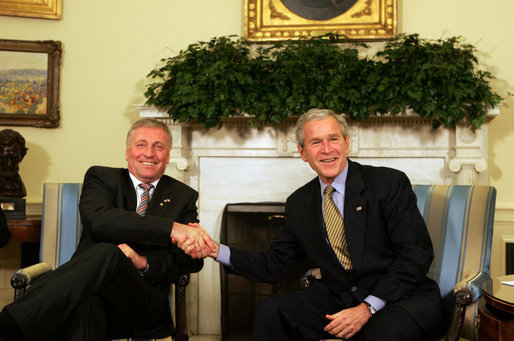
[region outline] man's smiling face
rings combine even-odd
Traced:
[[[128,170],[139,180],[145,183],[150,183],[155,181],[163,175],[170,158],[170,147],[167,133],[163,129],[156,127],[143,127],[135,128],[128,143],[126,151],[126,159],[128,162]]]
[[[347,162],[346,158],[349,152],[350,137],[344,138],[337,120],[333,117],[328,117],[320,120],[315,119],[307,122],[304,127],[304,147],[298,146],[298,150],[303,160],[308,163],[311,167],[320,177],[323,182],[328,185],[332,183],[337,176],[344,170]]]

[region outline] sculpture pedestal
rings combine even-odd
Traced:
[[[0,205],[7,219],[26,219],[26,202],[24,198],[0,197]]]

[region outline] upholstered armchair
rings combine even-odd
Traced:
[[[439,284],[444,306],[444,318],[448,326],[445,340],[457,340],[461,339],[478,340],[477,302],[482,296],[482,284],[490,278],[489,273],[496,195],[496,188],[489,186],[414,185],[413,188],[417,198],[417,205],[427,225],[433,245],[435,256],[428,275]],[[313,269],[308,272],[306,276],[301,279],[302,288],[308,288],[316,278],[320,278],[319,270]]]
[[[69,260],[73,254],[79,241],[81,232],[81,226],[78,206],[82,185],[78,183],[44,183],[43,203],[42,228],[40,247],[40,263],[18,270],[11,279],[11,283],[15,291],[15,300],[22,296],[27,287],[41,275],[58,267]],[[175,293],[175,312],[176,334],[174,340],[185,341],[189,339],[187,330],[186,311],[186,300],[185,295],[186,287],[189,283],[190,275],[186,274],[179,277],[171,291]]]

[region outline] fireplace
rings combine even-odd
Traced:
[[[173,139],[170,163],[166,173],[186,183],[199,191],[200,195],[198,203],[200,223],[215,240],[221,240],[221,227],[226,205],[245,202],[284,202],[292,192],[313,178],[316,174],[299,158],[294,135],[294,119],[279,126],[255,129],[248,124],[248,119],[243,117],[225,120],[221,129],[205,129],[194,124],[174,122],[168,118],[167,114],[151,107],[137,106],[143,117],[160,117],[169,125]],[[460,126],[455,129],[440,128],[433,130],[430,121],[417,117],[413,113],[398,117],[376,117],[361,123],[350,123],[350,159],[365,164],[388,166],[403,170],[409,177],[413,184],[487,184],[487,125],[475,132]],[[200,273],[193,276],[188,291],[188,322],[192,333],[209,334],[221,334],[221,297],[219,264],[208,259]],[[499,114],[499,109],[489,112],[493,116]]]
[[[300,290],[299,279],[308,267],[308,264],[300,264],[297,268],[293,269],[289,277],[277,284],[259,283],[249,281],[239,276],[226,273],[221,266],[220,271],[221,305],[221,326],[223,340],[238,341],[251,340],[252,325],[255,306],[260,299],[276,294],[293,290]],[[257,252],[267,249],[271,240],[278,232],[285,220],[285,203],[236,203],[226,205],[223,213],[220,240],[225,245],[248,251]]]

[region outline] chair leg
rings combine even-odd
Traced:
[[[175,285],[175,302],[176,324],[176,335],[175,337],[176,341],[188,341],[189,337],[187,327],[186,301],[186,287],[189,283],[190,279],[190,274],[181,275]]]

